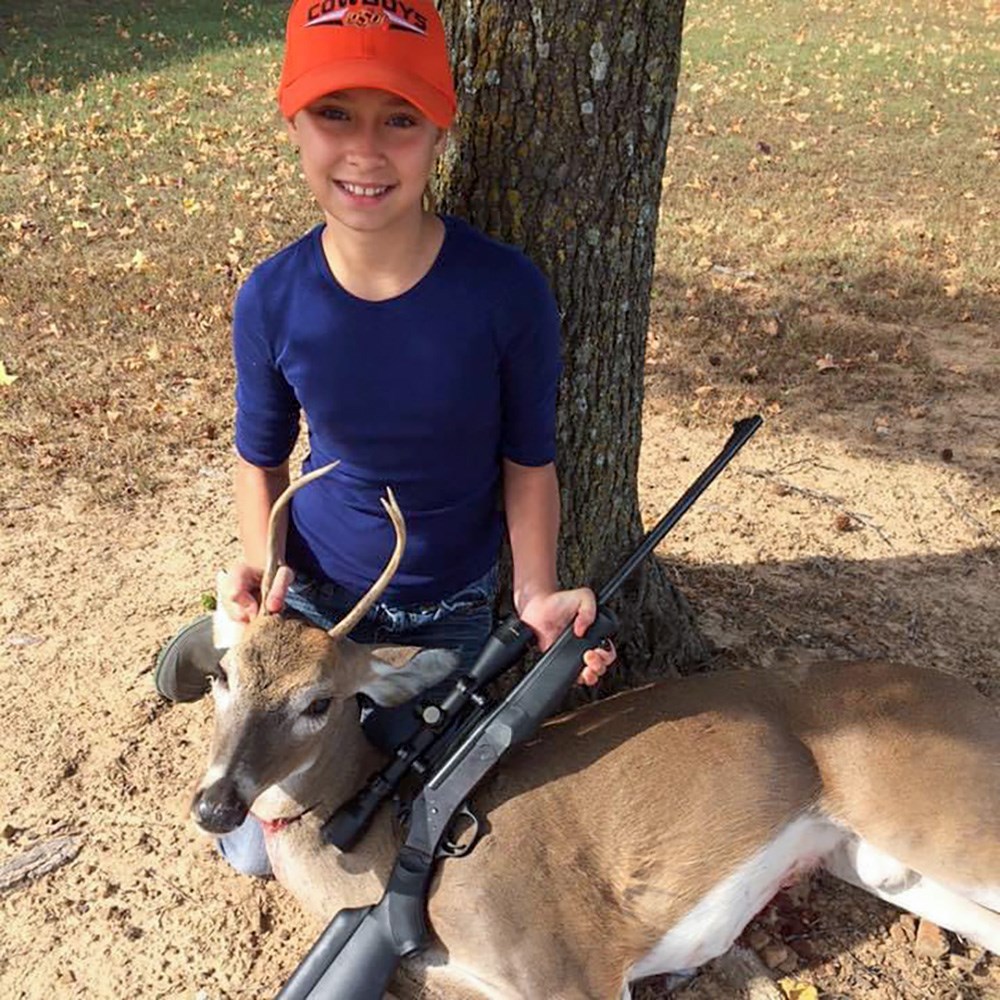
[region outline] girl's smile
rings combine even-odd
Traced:
[[[370,185],[341,180],[337,180],[333,183],[347,196],[351,203],[361,205],[378,204],[390,193],[395,189],[396,185]]]

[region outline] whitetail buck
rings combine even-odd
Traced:
[[[487,832],[469,857],[441,862],[428,908],[437,945],[404,968],[401,991],[417,979],[432,995],[453,998],[628,998],[630,980],[695,967],[726,951],[750,919],[796,874],[817,866],[1000,954],[1000,717],[992,704],[966,684],[945,674],[881,662],[830,662],[777,671],[719,673],[669,681],[622,694],[549,722],[534,741],[515,750],[474,795]],[[340,909],[378,901],[401,841],[386,808],[349,855],[321,843],[319,827],[385,760],[363,737],[355,695],[363,691],[381,705],[403,702],[451,670],[451,657],[439,651],[379,651],[344,638],[395,572],[405,539],[402,517],[391,498],[386,507],[397,529],[397,547],[384,573],[354,611],[329,633],[301,621],[260,615],[228,653],[215,688],[216,722],[210,766],[192,805],[196,822],[215,835],[234,829],[250,810],[263,821],[275,876],[313,913],[327,920]]]

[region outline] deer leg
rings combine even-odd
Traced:
[[[824,858],[824,866],[837,877],[867,891],[881,899],[970,939],[995,954],[1000,954],[1000,915],[966,896],[911,869],[863,841],[853,840],[836,849]]]

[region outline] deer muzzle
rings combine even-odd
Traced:
[[[211,834],[223,835],[231,832],[241,825],[247,816],[249,808],[238,793],[235,783],[230,778],[223,778],[206,787],[198,790],[193,799],[191,810],[193,818],[200,828]]]

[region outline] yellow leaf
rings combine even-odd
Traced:
[[[787,977],[779,980],[778,984],[785,996],[789,1000],[819,1000],[819,995],[816,987],[812,984]]]
[[[126,265],[126,269],[133,270],[139,272],[143,272],[149,269],[149,264],[148,259],[144,252],[140,250],[136,250],[128,265]]]
[[[10,374],[7,371],[4,363],[0,360],[0,387],[4,387],[9,386],[16,380],[18,376]]]

